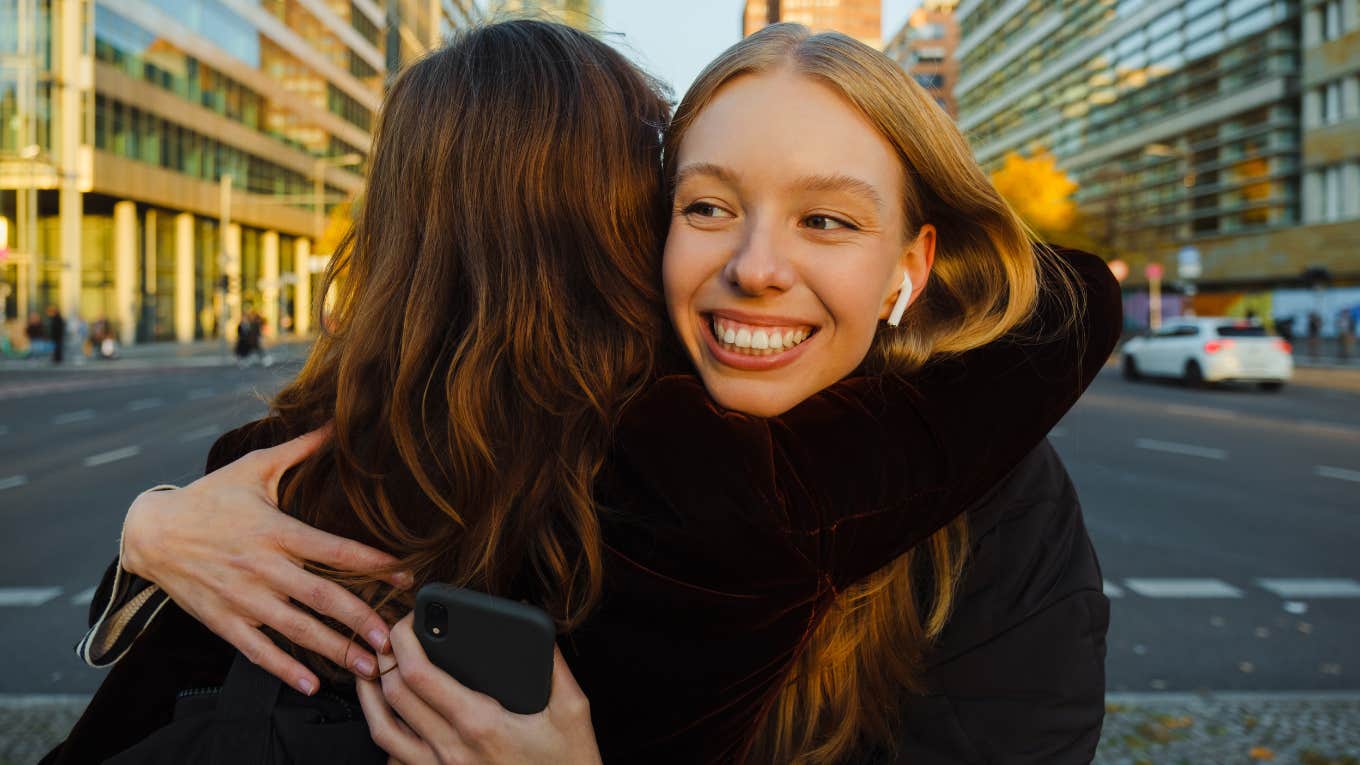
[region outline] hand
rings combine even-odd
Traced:
[[[396,558],[357,542],[323,532],[277,510],[279,478],[292,466],[311,454],[327,437],[324,428],[269,449],[256,450],[181,489],[145,493],[130,507],[124,529],[122,567],[157,584],[184,610],[243,653],[248,659],[309,696],[320,686],[316,675],[270,640],[259,628],[265,624],[302,648],[316,652],[339,665],[371,677],[376,670],[376,657],[291,602],[290,598],[353,629],[378,651],[386,650],[390,633],[382,617],[352,592],[303,568],[303,560],[346,571],[372,571],[397,564]],[[409,587],[408,575],[396,574],[385,578],[396,586]]]
[[[589,703],[571,674],[559,650],[554,649],[554,663],[549,704],[543,711],[528,716],[510,712],[489,696],[472,691],[429,662],[413,630],[413,615],[407,615],[392,628],[392,654],[380,654],[381,682],[357,678],[359,699],[375,743],[402,765],[433,765],[506,764],[599,765],[601,760],[589,714]]]

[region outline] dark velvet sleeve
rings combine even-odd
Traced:
[[[1074,404],[1113,351],[1123,320],[1118,286],[1101,259],[1076,251],[1060,251],[1073,270],[1085,310],[1064,329],[1069,302],[1044,296],[1029,326],[1034,339],[1006,339],[929,365],[914,376],[851,377],[823,391],[778,418],[760,418],[724,410],[709,398],[700,380],[692,375],[663,377],[626,409],[615,446],[657,495],[668,499],[681,516],[725,515],[728,521],[767,527],[833,586],[843,586],[875,571],[952,520],[1012,469]]]

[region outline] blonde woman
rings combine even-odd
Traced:
[[[961,136],[893,64],[847,38],[780,24],[743,41],[710,65],[681,105],[666,141],[666,174],[674,183],[664,266],[667,308],[692,373],[662,372],[621,408],[609,457],[594,480],[600,539],[581,537],[573,556],[599,550],[604,562],[583,581],[601,594],[586,610],[554,613],[568,630],[560,645],[589,700],[602,754],[610,762],[839,762],[888,744],[899,693],[911,684],[925,636],[939,632],[957,579],[958,537],[937,533],[1012,471],[1088,385],[1114,344],[1119,316],[1118,293],[1104,264],[1089,256],[1034,248],[1017,220],[974,163]],[[542,743],[432,668],[420,654],[406,618],[391,633],[395,667],[358,687],[375,740],[402,762],[514,761],[516,743]],[[292,507],[286,491],[280,505],[329,530],[340,528],[390,551],[389,572],[413,564],[417,584],[437,573],[371,514],[355,525],[338,508]],[[225,507],[223,481],[210,476],[200,486],[148,497],[130,513],[128,533],[186,513]],[[215,466],[323,420],[314,416],[291,422],[235,433],[217,450]],[[153,544],[124,538],[140,573],[193,599],[194,588],[159,575]],[[930,538],[935,588],[918,598],[905,553]],[[363,437],[342,419],[334,439],[360,454]],[[542,596],[470,577],[457,580],[511,596]],[[249,559],[268,552],[230,543],[224,558]],[[551,719],[545,731],[583,723],[578,713]],[[342,620],[352,627],[374,623],[362,610]],[[289,488],[308,486],[312,456]],[[286,634],[306,646],[306,625]],[[407,290],[429,289],[421,280],[404,280]],[[277,673],[298,678],[286,660]],[[393,514],[419,510],[391,503]]]

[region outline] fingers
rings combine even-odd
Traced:
[[[383,694],[377,681],[360,678],[356,680],[357,693],[373,741],[395,761],[412,765],[436,762],[434,754],[411,729],[394,715]]]
[[[249,660],[305,695],[311,696],[319,686],[318,680],[314,674],[298,661],[276,645],[259,630],[242,622],[238,622],[233,626],[215,631],[235,647]]]
[[[482,736],[486,728],[506,713],[494,699],[469,689],[447,673],[430,663],[414,631],[413,625],[414,615],[409,614],[393,626],[391,633],[392,652],[401,671],[402,681],[459,730],[474,738]]]
[[[464,749],[461,739],[450,720],[446,719],[407,685],[401,667],[381,673],[380,685],[384,699],[418,737],[443,757],[451,752]]]
[[[373,676],[376,671],[376,658],[349,639],[323,624],[314,616],[285,601],[273,600],[261,606],[257,617],[265,625],[275,630],[292,643],[325,657],[339,666],[355,671],[364,676]]]
[[[291,522],[280,534],[279,539],[288,550],[298,558],[319,563],[341,571],[370,572],[392,567],[400,563],[396,557],[359,542],[323,531],[290,517]],[[401,588],[411,587],[411,575],[406,572],[397,572],[383,577],[389,583]]]
[[[315,612],[333,618],[351,629],[378,652],[387,651],[389,644],[389,629],[382,617],[368,604],[352,592],[336,583],[288,563],[272,569],[269,574],[271,582],[278,591],[303,604]]]
[[[555,644],[551,692],[547,713],[551,716],[566,719],[578,719],[582,717],[589,721],[589,708],[588,699],[575,680],[560,650]]]
[[[278,500],[277,494],[278,482],[286,471],[312,454],[330,435],[332,428],[329,424],[273,447],[259,450],[254,454],[260,455],[255,459],[263,469],[267,494],[271,502],[276,505]]]

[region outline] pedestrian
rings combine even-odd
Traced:
[[[1323,323],[1322,317],[1317,311],[1313,311],[1308,314],[1307,321],[1307,339],[1310,356],[1315,359],[1321,358],[1321,334]]]
[[[250,365],[258,353],[260,328],[253,308],[247,306],[238,324],[235,351],[239,366],[244,367]]]
[[[375,143],[369,198],[346,253],[333,321],[296,381],[276,400],[276,416],[235,431],[213,447],[210,475],[196,488],[144,495],[128,518],[126,563],[167,588],[149,590],[115,565],[107,595],[120,618],[94,627],[81,650],[122,656],[57,758],[98,759],[165,720],[183,681],[214,682],[247,662],[178,609],[181,603],[307,694],[316,689],[310,672],[271,644],[253,625],[194,586],[165,598],[184,581],[143,554],[147,537],[205,533],[214,543],[177,559],[188,577],[224,570],[197,560],[257,538],[223,529],[244,515],[218,512],[213,487],[259,481],[243,472],[270,459],[304,460],[285,487],[280,504],[321,527],[395,550],[331,565],[413,570],[415,581],[452,581],[541,603],[568,633],[560,646],[592,691],[588,716],[578,693],[507,746],[534,744],[538,735],[594,745],[608,762],[786,762],[835,737],[831,761],[880,741],[927,639],[946,619],[959,573],[957,516],[1031,453],[1103,365],[1119,330],[1118,284],[1098,257],[1032,247],[1019,220],[989,184],[954,125],[883,54],[848,39],[782,24],[750,37],[711,67],[700,95],[683,102],[663,156],[656,141],[665,103],[616,52],[560,25],[515,21],[480,29],[407,69],[391,89]],[[433,759],[427,747],[451,741],[443,700],[420,698],[419,665],[403,659],[397,668],[358,687],[374,736],[397,760]],[[741,230],[714,185],[801,166],[822,180],[847,170],[871,179],[854,184],[760,182],[749,191],[762,204],[860,212],[802,214],[785,231]],[[347,641],[297,611],[300,645],[369,678]],[[677,206],[662,261],[677,347],[655,345],[667,336],[655,269],[673,180]],[[794,119],[765,123],[769,110],[810,101],[815,107]],[[1084,653],[1072,669],[1087,689],[1099,658]],[[295,612],[270,584],[251,590],[282,612]],[[394,651],[410,651],[409,617],[391,633]],[[335,436],[286,438],[333,419]],[[176,508],[176,523],[151,522],[159,501]],[[921,582],[904,554],[923,541]],[[516,151],[504,151],[502,124],[517,124]],[[137,644],[119,629],[156,620]],[[788,237],[798,251],[796,270],[775,239]],[[329,670],[327,688],[347,693],[343,674]],[[1070,708],[1051,708],[1048,723],[1068,724]],[[348,608],[354,595],[316,580]],[[921,366],[939,350],[950,354],[944,365]],[[727,173],[717,161],[760,164]],[[272,551],[255,549],[241,560],[264,561]],[[396,725],[388,702],[414,728]],[[731,135],[741,147],[719,158]],[[127,708],[147,711],[130,726]]]
[[[1360,310],[1360,306],[1347,309],[1342,309],[1337,316],[1338,354],[1343,363],[1348,362],[1352,354],[1356,334],[1355,313]]]
[[[28,358],[34,358],[49,352],[47,344],[47,331],[39,312],[33,311],[29,313],[25,333],[28,344]]]
[[[52,357],[52,364],[62,364],[65,345],[67,326],[66,322],[59,309],[56,305],[49,305],[47,309],[48,321],[48,333],[53,344]]]

